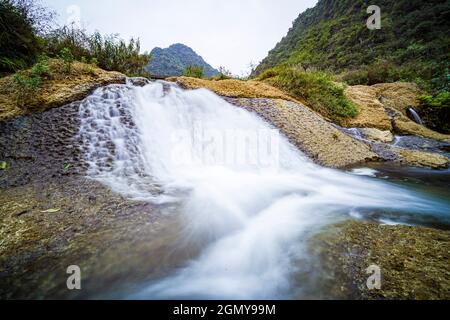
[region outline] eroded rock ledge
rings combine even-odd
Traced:
[[[126,76],[118,72],[113,72],[105,71],[92,65],[75,62],[72,67],[71,74],[62,74],[63,62],[60,60],[53,59],[49,61],[49,68],[52,75],[45,79],[35,93],[23,102],[23,108],[18,102],[18,90],[21,90],[15,84],[12,76],[0,78],[0,122],[15,118],[21,115],[63,106],[70,103],[83,99],[95,90],[96,88],[115,83],[126,83]]]

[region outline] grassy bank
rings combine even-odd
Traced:
[[[344,95],[345,86],[339,83],[334,82],[332,76],[323,72],[308,72],[298,68],[288,67],[276,67],[263,72],[257,79],[261,81],[265,81],[287,92],[294,97],[304,100],[310,107],[324,116],[338,123],[344,118],[355,117],[358,113],[357,107],[350,101]]]

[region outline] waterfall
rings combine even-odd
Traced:
[[[369,210],[384,209],[407,213],[433,210],[433,204],[405,190],[374,178],[354,175],[321,167],[315,164],[299,151],[277,130],[254,114],[231,105],[206,89],[187,91],[166,82],[155,82],[142,87],[128,85],[113,85],[99,89],[82,103],[80,108],[82,147],[88,167],[88,175],[129,198],[160,203],[176,203],[180,211],[178,216],[183,226],[183,242],[200,244],[201,253],[182,268],[170,271],[167,276],[144,285],[129,296],[135,298],[223,298],[239,299],[292,297],[292,275],[306,271],[309,257],[306,244],[309,237],[322,227],[358,212],[362,215]]]
[[[421,118],[415,110],[414,108],[410,107],[407,108],[407,113],[408,117],[414,121],[418,124],[423,125],[423,122]]]

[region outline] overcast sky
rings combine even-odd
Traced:
[[[315,5],[318,0],[126,0],[41,0],[44,4],[57,12],[59,22],[63,24],[77,19],[79,11],[82,25],[90,31],[98,30],[102,33],[119,33],[122,38],[127,39],[133,36],[141,38],[142,49],[149,51],[155,47],[166,47],[174,43],[182,43],[191,47],[214,67],[224,66],[236,74],[240,74],[246,71],[250,62],[258,63],[267,55],[268,51],[274,47],[288,31],[296,17],[306,9]]]

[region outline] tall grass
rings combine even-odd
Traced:
[[[103,36],[97,32],[91,35],[84,30],[67,27],[68,26],[55,30],[46,37],[47,50],[51,56],[56,56],[63,50],[67,48],[76,60],[93,62],[101,68],[107,70],[121,72],[129,76],[146,76],[145,66],[150,62],[150,54],[140,54],[140,40],[132,38],[128,43],[121,39],[116,35],[111,35]]]

